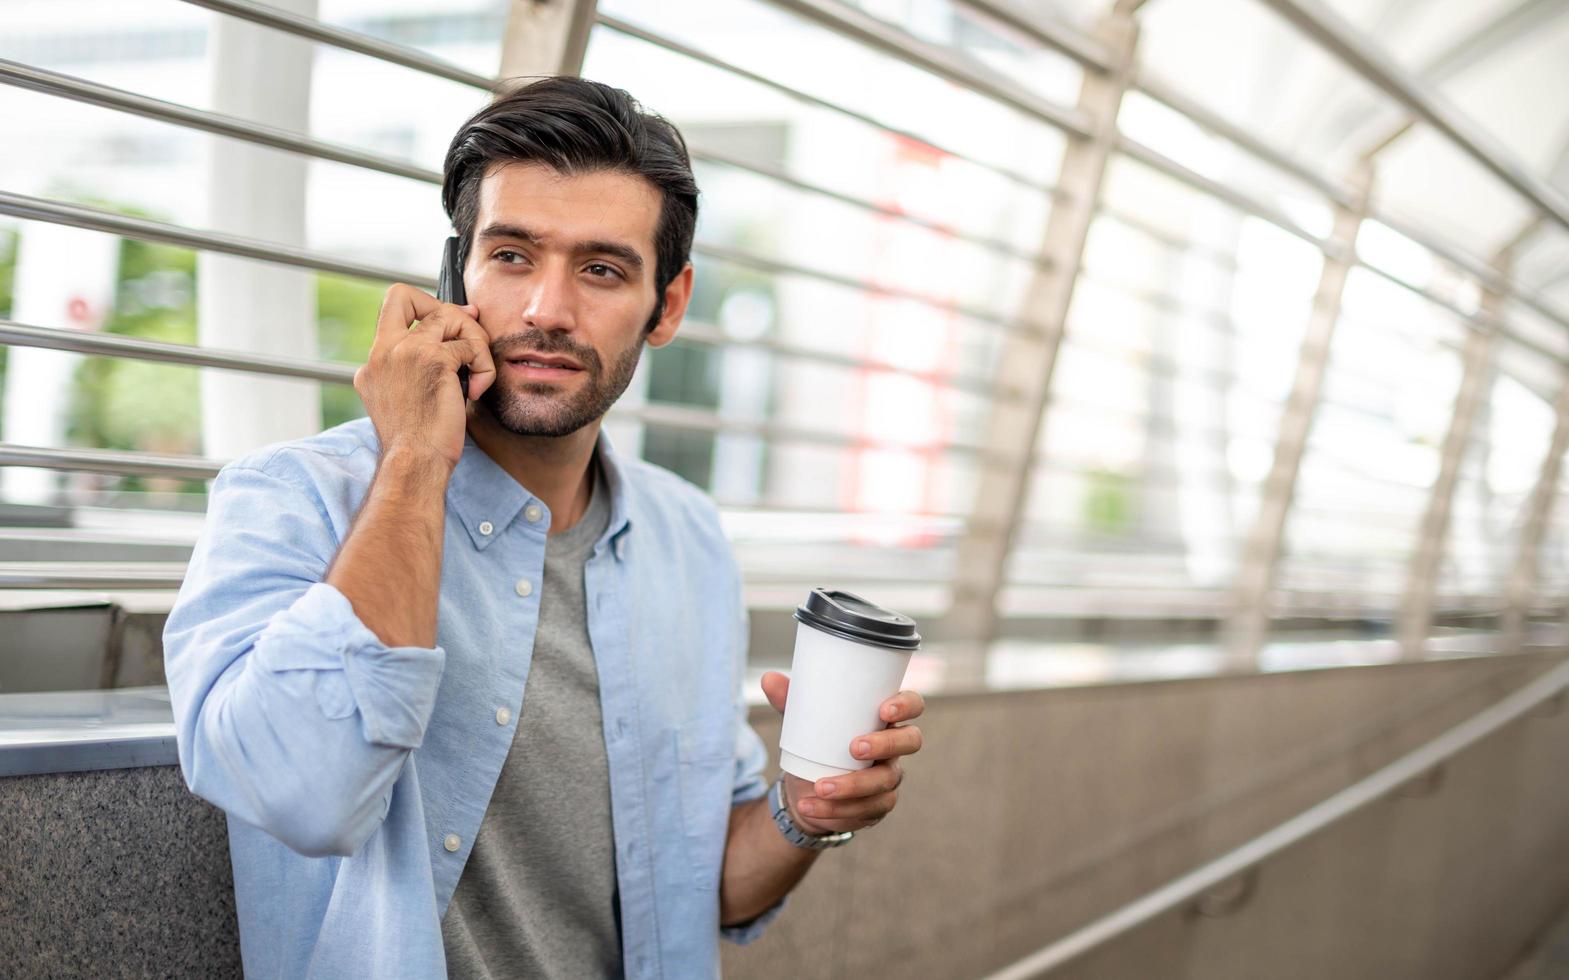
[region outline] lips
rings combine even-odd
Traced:
[[[581,370],[581,365],[567,358],[553,355],[541,355],[531,354],[523,356],[511,357],[506,359],[509,364],[513,364],[530,367]]]
[[[585,372],[576,363],[566,358],[540,355],[533,355],[526,357],[505,359],[505,370],[507,374],[529,381],[565,381]]]

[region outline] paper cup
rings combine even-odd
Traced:
[[[878,716],[881,703],[899,691],[911,656],[921,643],[913,619],[841,590],[814,589],[794,616],[799,623],[780,738],[780,768],[803,779],[814,780],[868,768],[874,761],[854,758],[849,745],[858,736],[888,727]]]

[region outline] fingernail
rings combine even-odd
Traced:
[[[825,796],[832,794],[836,785],[831,782],[823,782],[818,788],[818,795]]]
[[[802,812],[808,814],[814,812],[815,806],[811,801],[801,801],[798,805],[798,809]]]
[[[864,740],[856,741],[855,750],[858,755],[864,755],[870,752],[870,746],[868,741]]]
[[[897,716],[898,710],[896,706],[891,705],[886,708],[884,713],[887,719],[892,720]]]

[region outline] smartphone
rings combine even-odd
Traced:
[[[463,282],[460,245],[458,237],[454,236],[447,239],[443,249],[442,263],[438,279],[437,297],[439,301],[460,305],[467,305],[466,293]],[[469,379],[470,369],[465,365],[458,368],[458,376],[464,399],[468,401]]]

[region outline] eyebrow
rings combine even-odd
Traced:
[[[587,240],[575,243],[573,251],[580,254],[601,254],[619,258],[640,273],[644,270],[645,261],[636,249],[623,243],[605,240]],[[482,230],[478,237],[481,240],[504,238],[521,240],[535,246],[542,246],[544,238],[525,226],[501,223],[493,223]]]

